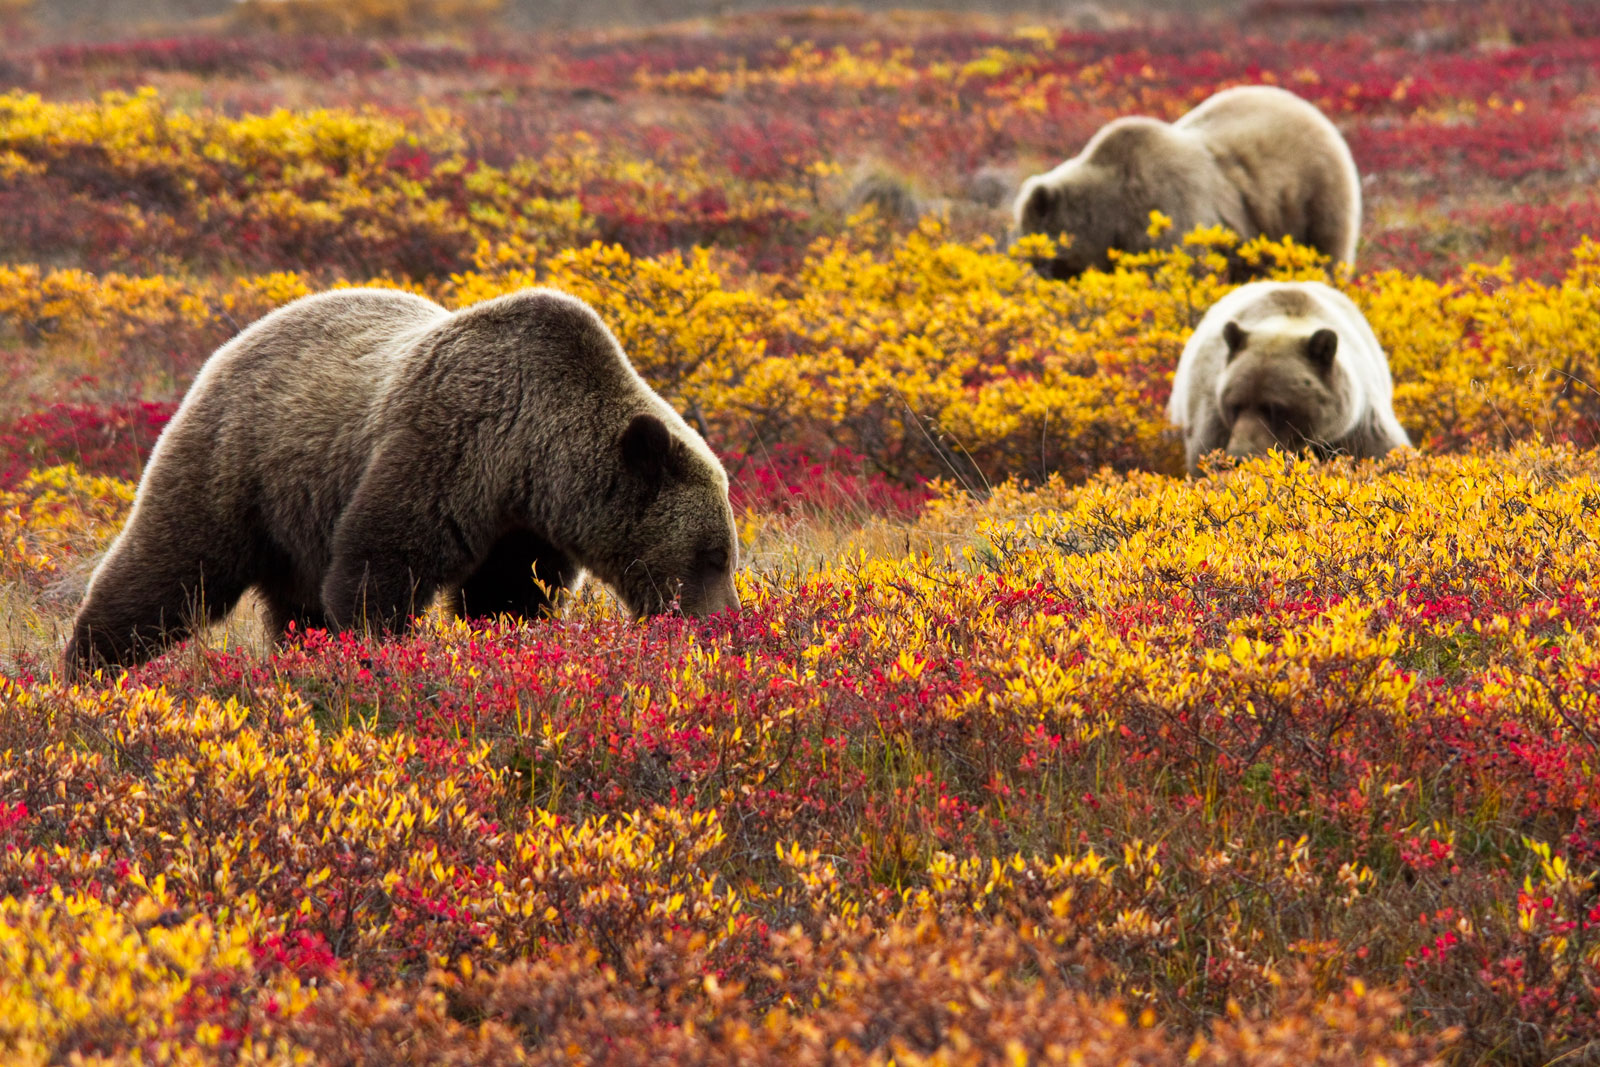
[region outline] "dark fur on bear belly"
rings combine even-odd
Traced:
[[[572,587],[581,569],[541,537],[528,531],[516,530],[503,535],[469,577],[454,591],[447,594],[447,605],[455,615],[484,618],[505,614],[530,620],[550,615],[554,608],[549,593]],[[292,621],[296,630],[331,629],[331,621],[316,598],[315,585],[295,582],[292,558],[276,545],[264,544],[259,546],[264,579],[256,586],[267,606],[269,632],[282,636]]]
[[[553,604],[540,582],[551,591],[568,588],[575,582],[580,569],[571,559],[536,534],[523,530],[514,530],[502,536],[479,566],[462,584],[456,596],[455,608],[459,614],[469,617],[490,617],[505,613],[531,620],[550,613]]]

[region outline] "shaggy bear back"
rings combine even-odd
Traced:
[[[206,363],[153,455],[139,503],[152,493],[187,492],[183,482],[206,469],[208,492],[194,498],[220,522],[250,520],[294,562],[296,588],[307,602],[315,601],[326,566],[334,525],[352,496],[379,439],[394,426],[385,421],[381,399],[403,376],[418,340],[449,318],[447,311],[432,302],[405,292],[356,289],[313,295],[270,314],[244,331]]]
[[[1352,263],[1362,214],[1359,179],[1352,156],[1337,128],[1313,105],[1286,90],[1269,86],[1244,86],[1218,92],[1172,124],[1142,116],[1123,116],[1101,127],[1079,154],[1024,182],[1013,205],[1015,232],[1067,238],[1052,256],[1034,260],[1043,275],[1065,281],[1088,269],[1110,269],[1112,251],[1137,252],[1173,247],[1196,227],[1222,225],[1247,240],[1257,237],[1289,238],[1325,253],[1337,263]],[[1152,210],[1167,214],[1173,225],[1161,234],[1150,233]],[[1243,276],[1254,269],[1235,256],[1233,272]]]

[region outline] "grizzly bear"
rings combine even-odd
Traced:
[[[1065,235],[1053,258],[1035,259],[1035,267],[1043,276],[1066,281],[1091,268],[1109,270],[1111,249],[1136,252],[1173,247],[1195,227],[1222,225],[1247,240],[1263,235],[1275,239],[1288,237],[1318,250],[1342,264],[1353,263],[1361,215],[1359,179],[1352,156],[1341,134],[1316,107],[1286,90],[1264,85],[1221,90],[1172,124],[1145,117],[1121,117],[1101,128],[1077,156],[1024,182],[1013,206],[1017,234]],[[1156,237],[1149,233],[1154,209],[1171,218],[1174,224]],[[1234,263],[1234,274],[1246,272],[1243,263]]]
[[[1239,287],[1218,301],[1204,316],[1184,348],[1176,368],[1168,411],[1171,422],[1185,433],[1188,472],[1198,473],[1200,457],[1221,448],[1231,456],[1260,455],[1272,448],[1307,450],[1322,457],[1338,454],[1374,458],[1411,443],[1392,411],[1392,383],[1386,355],[1362,313],[1344,294],[1320,282],[1258,282]]]
[[[289,626],[394,630],[441,592],[455,611],[535,617],[550,609],[552,592],[571,587],[586,570],[608,585],[635,616],[663,612],[675,604],[697,617],[736,606],[737,543],[725,471],[702,439],[640,378],[599,316],[580,300],[555,290],[527,289],[451,313],[422,297],[391,290],[351,289],[301,298],[253,324],[209,358],[152,453],[126,526],[92,576],[65,652],[66,673],[141,662],[188,633],[196,621],[221,619],[250,588],[264,599],[275,634]]]

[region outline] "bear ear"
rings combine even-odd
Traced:
[[[1248,341],[1249,335],[1235,322],[1230,320],[1223,326],[1222,335],[1228,349],[1228,358],[1230,362],[1244,347]]]
[[[1331,329],[1324,328],[1316,331],[1308,340],[1306,346],[1306,354],[1315,367],[1322,373],[1326,374],[1332,367],[1338,349],[1338,335]]]
[[[648,485],[656,486],[680,472],[682,456],[682,444],[673,436],[665,423],[656,415],[641,412],[633,418],[622,434],[620,446],[625,466]]]

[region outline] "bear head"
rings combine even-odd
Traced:
[[[1348,394],[1337,359],[1339,336],[1333,329],[1320,328],[1308,333],[1259,328],[1248,332],[1235,321],[1228,321],[1221,332],[1227,348],[1226,365],[1217,383],[1218,412],[1228,431],[1227,455],[1238,457],[1261,455],[1272,449],[1322,451],[1345,432],[1349,416]]]
[[[1095,204],[1104,199],[1100,186],[1104,185],[1104,176],[1085,170],[1058,181],[1033,178],[1025,186],[1016,206],[1016,228],[1019,235],[1043,234],[1056,242],[1055,255],[1048,257],[1034,257],[1031,264],[1043,278],[1061,281],[1070,280],[1091,269],[1110,270],[1109,249],[1123,246],[1115,213],[1096,209]]]
[[[1090,269],[1111,270],[1110,251],[1141,252],[1165,245],[1189,229],[1190,172],[1207,163],[1184,138],[1176,137],[1167,123],[1133,116],[1117,120],[1100,131],[1082,153],[1048,173],[1031,177],[1023,184],[1013,208],[1017,236],[1042,234],[1058,242],[1055,256],[1032,260],[1035,269],[1046,278],[1067,281]],[[1180,224],[1160,239],[1150,236],[1151,211],[1160,209]]]
[[[677,433],[655,414],[643,413],[634,416],[618,440],[621,468],[616,494],[624,509],[615,528],[600,539],[604,547],[589,567],[614,590],[635,617],[666,612],[676,607],[686,615],[701,617],[740,607],[733,576],[738,560],[738,545],[726,474],[713,454],[697,440],[686,440],[687,427]]]

